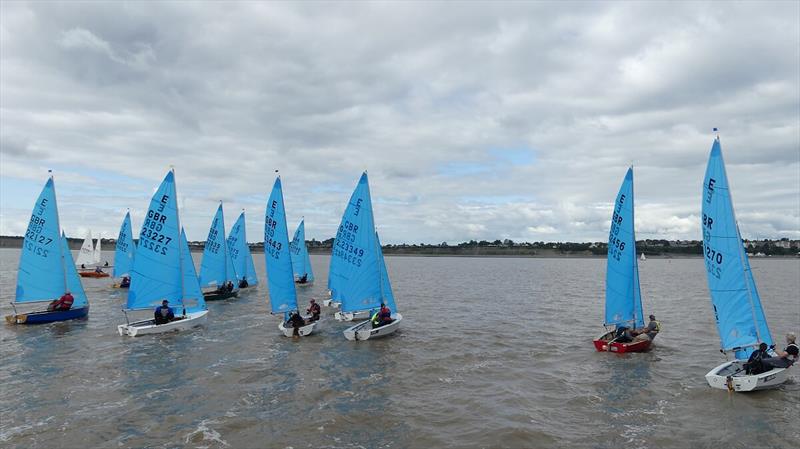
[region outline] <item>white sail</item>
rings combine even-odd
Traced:
[[[99,265],[101,261],[102,254],[101,253],[101,237],[97,237],[96,244],[94,248],[93,255],[93,263],[97,265]]]
[[[84,241],[82,245],[75,263],[78,266],[83,266],[87,267],[95,263],[94,258],[94,251],[91,233],[91,231],[88,231],[87,236]]]

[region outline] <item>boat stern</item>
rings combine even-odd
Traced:
[[[717,389],[735,392],[746,392],[774,388],[785,382],[788,378],[787,368],[775,368],[766,372],[754,375],[750,375],[744,374],[744,360],[734,360],[722,364],[709,371],[705,376],[706,380],[710,387]]]

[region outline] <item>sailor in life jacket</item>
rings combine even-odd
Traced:
[[[788,368],[797,361],[800,353],[800,349],[797,344],[795,334],[790,332],[786,336],[787,347],[783,351],[777,350],[775,351],[777,356],[762,360],[762,363],[766,366],[772,368]]]
[[[661,330],[661,326],[660,322],[655,320],[655,315],[651,314],[649,317],[650,321],[646,327],[638,331],[636,339],[639,340],[648,340],[652,341],[655,337]]]

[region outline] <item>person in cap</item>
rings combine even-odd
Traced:
[[[174,315],[174,311],[168,305],[168,300],[162,300],[162,305],[156,308],[154,313],[155,325],[165,324],[175,319]]]
[[[320,306],[316,302],[314,298],[310,298],[310,304],[307,310],[307,314],[311,314],[310,321],[316,321],[320,319],[321,310]]]

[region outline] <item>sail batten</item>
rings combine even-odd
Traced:
[[[704,258],[710,295],[720,337],[722,350],[729,351],[734,350],[737,359],[747,358],[755,346],[762,342],[772,345],[773,341],[766,320],[735,216],[734,208],[720,143],[718,137],[713,143],[702,188],[702,222]]]
[[[298,310],[297,299],[289,247],[289,243],[281,181],[279,176],[275,182],[266,206],[264,233],[264,250],[271,311],[275,314],[284,314]]]
[[[634,213],[633,170],[629,168],[618,193],[614,206],[609,234],[606,279],[605,325],[633,327],[643,327],[644,321],[635,244]]]

